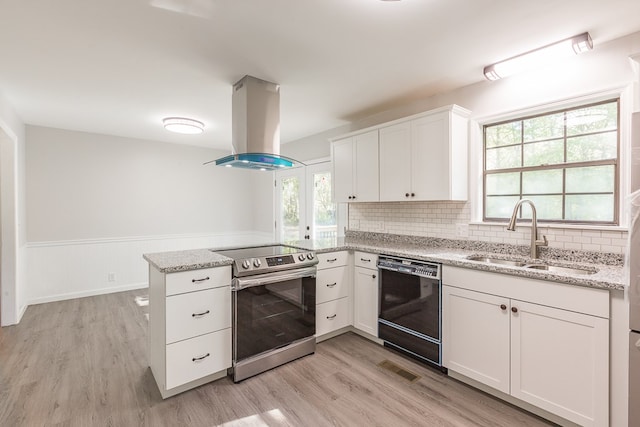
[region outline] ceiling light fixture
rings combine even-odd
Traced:
[[[484,70],[484,75],[489,81],[497,80],[540,65],[552,63],[572,52],[576,54],[582,53],[593,49],[593,42],[588,32],[580,34],[510,58],[485,67]]]
[[[171,117],[163,119],[163,125],[166,130],[177,133],[186,134],[201,134],[204,130],[204,124],[201,122],[193,119],[176,117]]]

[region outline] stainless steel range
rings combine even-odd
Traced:
[[[233,259],[232,303],[233,307],[233,380],[237,382],[306,355],[314,353],[315,346],[316,265],[318,261],[314,252],[283,245],[264,246],[213,251]]]

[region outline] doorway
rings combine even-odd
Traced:
[[[325,161],[294,169],[276,172],[276,238],[282,242],[309,239],[322,239],[338,237],[339,224],[343,224],[343,207],[337,205],[332,198],[332,171],[331,162]]]

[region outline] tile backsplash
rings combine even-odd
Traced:
[[[349,205],[349,230],[452,239],[464,239],[521,245],[530,245],[530,227],[526,224],[519,224],[514,232],[506,231],[506,224],[486,224],[470,223],[471,213],[470,202],[404,202],[386,203],[355,203]],[[620,254],[624,253],[627,245],[627,232],[619,230],[594,230],[590,229],[552,227],[541,225],[538,232],[548,237],[549,247],[562,249],[604,252]]]

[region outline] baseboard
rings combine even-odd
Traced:
[[[94,289],[89,291],[83,291],[60,294],[30,300],[28,305],[33,305],[51,302],[73,299],[107,294],[139,289],[148,288],[148,282],[143,283],[137,283],[119,286],[98,289]],[[25,311],[27,306],[24,307]]]

